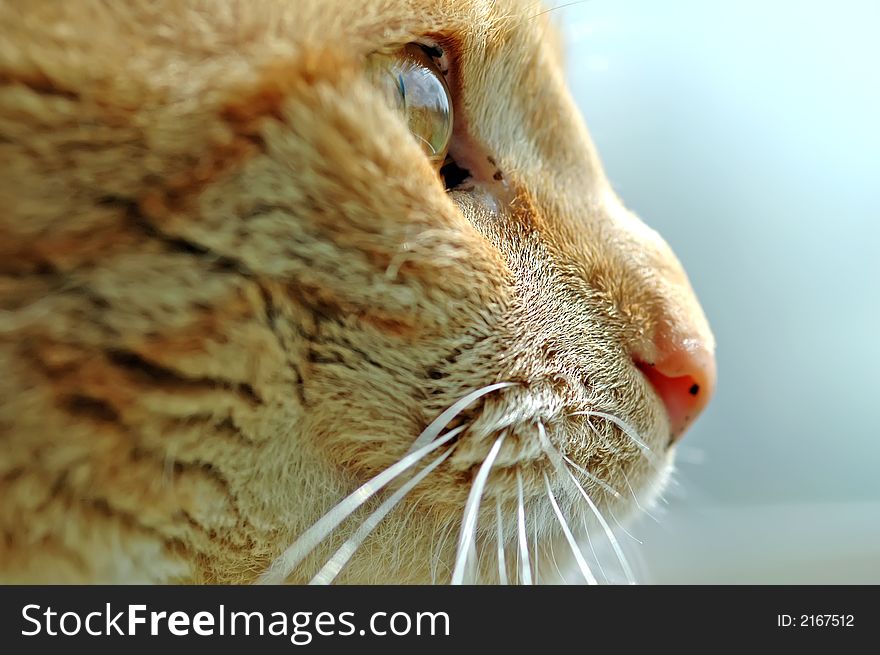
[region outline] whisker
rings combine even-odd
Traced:
[[[590,416],[595,416],[610,421],[619,427],[645,454],[648,459],[656,463],[660,461],[656,454],[641,438],[637,431],[627,423],[621,419],[611,414],[605,412],[594,410],[585,410],[583,411],[573,412],[568,416],[575,416],[579,415]]]
[[[601,574],[606,584],[611,584],[608,576],[605,572],[598,555],[594,547],[590,536],[589,527],[586,520],[586,516],[584,516],[583,521],[584,530],[588,543],[590,549]]]
[[[438,526],[435,526],[432,532],[431,538],[429,541],[429,568],[431,576],[431,584],[436,586],[436,568],[435,564],[436,560],[435,555],[435,549],[437,545]]]
[[[654,521],[658,524],[662,523],[655,517],[655,516],[641,505],[638,498],[625,473],[626,472],[621,471],[621,472],[633,498],[637,508]]]
[[[594,434],[602,441],[603,445],[610,449],[614,453],[619,455],[624,453],[621,449],[608,442],[606,434],[601,433],[595,426],[588,415],[586,423],[592,433]],[[584,416],[585,412],[575,412],[567,415],[568,417],[575,416]]]
[[[532,20],[540,16],[544,15],[548,13],[587,2],[588,0],[575,0],[565,4],[559,5],[545,9],[531,16],[530,16],[528,20]]]
[[[521,554],[519,548],[518,533],[518,529],[515,529],[516,543],[516,547],[514,550],[515,559],[514,562],[514,569],[516,576],[515,580],[512,584],[518,585],[522,584],[520,577],[521,566],[520,565]]]
[[[473,544],[478,512],[484,488],[492,466],[497,456],[506,435],[502,434],[495,442],[479,469],[472,485],[470,493],[465,506],[457,556],[451,583],[455,585],[462,584],[469,547]]]
[[[635,580],[630,567],[614,534],[604,517],[571,470],[566,467],[561,453],[553,446],[548,437],[543,423],[538,422],[539,437],[548,456],[561,475],[568,475],[580,493],[599,522],[620,563],[629,584],[635,584]]]
[[[341,546],[329,559],[308,584],[315,585],[330,584],[335,578],[357,549],[371,532],[400,501],[419,483],[448,458],[455,448],[454,444],[404,484],[380,505]]]
[[[637,584],[632,571],[619,543],[610,527],[601,512],[575,477],[570,471],[567,471],[572,480],[586,501],[599,522],[620,563],[629,584]]]
[[[637,538],[626,529],[623,524],[619,521],[611,508],[609,506],[608,510],[612,518],[620,529],[628,536],[639,544],[644,545],[643,541]]]
[[[340,524],[377,492],[397,476],[464,430],[468,426],[459,426],[432,442],[406,455],[400,460],[366,482],[326,513],[307,530],[272,563],[268,569],[261,574],[257,581],[258,584],[278,584],[284,581],[297,565]]]
[[[538,534],[538,523],[536,519],[533,523],[533,535],[532,548],[533,552],[532,559],[532,563],[533,579],[538,583],[539,576],[538,574],[539,570],[538,557],[539,553]]]
[[[520,471],[517,469],[517,490],[518,494],[517,517],[517,524],[520,559],[520,582],[524,585],[531,585],[533,584],[529,559],[529,553],[525,527],[525,519],[522,478]]]
[[[587,583],[596,586],[597,582],[582,554],[558,504],[551,488],[548,476],[544,472],[544,479],[547,492],[550,502],[560,524],[560,526],[581,572]]]
[[[552,539],[548,540],[549,552],[549,560],[557,574],[557,579],[562,581],[566,580],[559,567],[557,558],[556,557]]]
[[[476,546],[475,539],[471,539],[467,552],[464,570],[466,571],[462,575],[462,583],[466,580],[470,580],[472,584],[476,584],[479,572],[479,560]]]
[[[563,454],[562,456],[565,461],[579,472],[611,494],[615,499],[619,499],[623,496],[607,483],[597,476],[589,472],[589,471],[572,460],[567,456]]]
[[[593,417],[588,417],[587,424],[591,431],[599,438],[603,445],[610,449],[614,454],[623,455],[627,453],[622,448],[609,443],[607,435],[599,431],[590,419]],[[640,454],[645,455],[644,451],[639,448]]]
[[[439,543],[437,545],[437,557],[432,562],[432,584],[436,584],[437,575],[438,575],[437,571],[440,564],[443,552],[447,542],[453,531],[453,527],[451,524],[443,528],[442,536]],[[449,570],[448,564],[446,565],[447,572]]]
[[[508,585],[508,582],[505,557],[504,540],[502,521],[502,516],[500,495],[496,499],[496,524],[497,560],[499,575],[499,585]]]
[[[408,452],[412,452],[435,439],[440,433],[453,419],[473,402],[479,398],[500,389],[516,386],[514,382],[500,382],[485,386],[469,393],[454,403],[444,411],[426,427],[413,443]]]

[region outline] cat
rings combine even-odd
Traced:
[[[387,0],[189,0],[60,2],[0,3],[0,409],[0,580],[7,583],[180,583],[322,582],[355,583],[539,582],[547,578],[537,551],[568,554],[587,583],[598,576],[578,553],[585,529],[619,549],[612,527],[661,490],[672,466],[675,442],[706,405],[715,385],[714,338],[681,265],[662,238],[624,207],[611,188],[592,142],[564,84],[562,50],[549,12],[530,0]]]

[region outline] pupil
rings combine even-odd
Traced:
[[[456,188],[471,176],[470,171],[459,166],[452,157],[448,156],[440,170],[440,174],[443,179],[446,190],[452,190]]]

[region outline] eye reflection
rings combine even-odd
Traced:
[[[415,44],[409,44],[390,54],[378,53],[371,56],[369,66],[372,78],[385,95],[392,107],[401,112],[410,130],[434,166],[439,169],[445,160],[452,133],[453,122],[451,97],[443,75],[432,59],[423,48]]]

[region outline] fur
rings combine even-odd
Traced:
[[[527,515],[543,540],[561,539],[544,487],[546,472],[562,509],[577,516],[583,503],[541,454],[536,425],[543,423],[554,446],[614,487],[649,496],[671,460],[668,423],[662,405],[632,361],[652,361],[658,333],[690,334],[712,347],[708,326],[678,260],[659,236],[623,207],[609,186],[586,129],[567,92],[550,20],[532,1],[168,0],[157,2],[0,2],[0,443],[0,578],[5,582],[252,582],[292,541],[349,491],[398,460],[430,421],[467,392],[501,380],[517,383],[470,406],[454,453],[373,532],[338,578],[341,582],[443,582],[449,580],[461,516],[474,474],[499,434],[507,435],[488,481],[478,524],[478,551],[492,550],[497,503],[507,518],[503,545],[515,554],[516,470],[523,476]],[[380,99],[363,74],[363,58],[376,49],[426,40],[443,44],[449,59],[460,160],[486,183],[447,194],[404,124]],[[571,414],[596,409],[623,418],[663,460],[661,470],[614,425]],[[353,529],[345,524],[293,572],[289,581],[304,583]],[[633,496],[617,499],[595,487],[596,504],[626,515]]]

